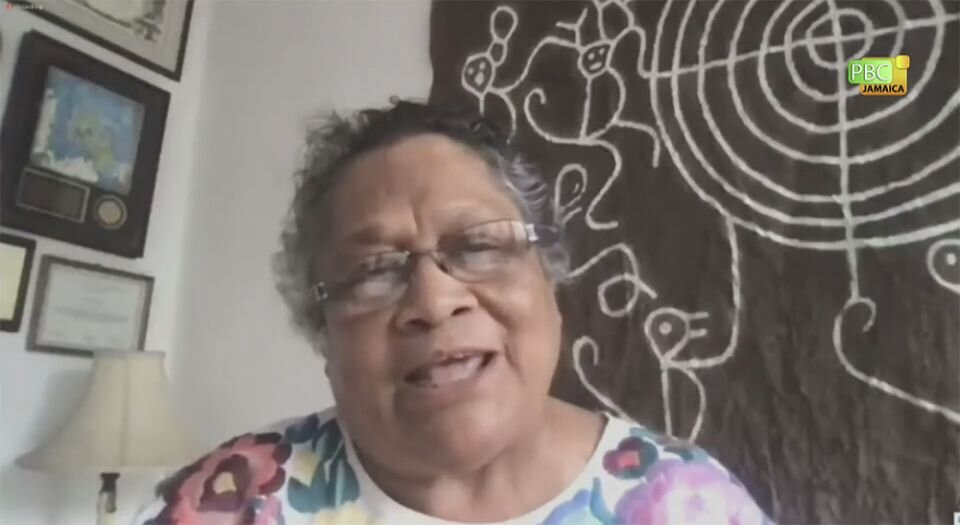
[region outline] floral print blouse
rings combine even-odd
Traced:
[[[376,525],[459,525],[425,515],[391,500],[367,475],[331,409],[260,433],[243,435],[229,441],[157,485],[157,499],[143,511],[135,523],[146,525]],[[650,432],[644,428],[610,416],[595,452],[580,475],[551,501],[524,515],[501,523],[509,525],[699,525],[758,525],[771,523],[738,480],[715,460],[695,446]]]

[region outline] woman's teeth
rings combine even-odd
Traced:
[[[481,354],[473,354],[465,357],[447,359],[439,363],[427,366],[417,370],[411,379],[418,386],[431,387],[435,388],[459,381],[465,380],[474,376],[484,364],[485,356]]]

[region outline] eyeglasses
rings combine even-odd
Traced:
[[[410,280],[416,262],[420,256],[429,256],[441,270],[461,282],[472,283],[501,281],[510,276],[531,247],[535,245],[545,246],[556,242],[559,236],[556,228],[514,220],[495,220],[474,225],[441,238],[435,249],[421,252],[403,251],[386,251],[367,256],[333,269],[333,273],[344,276],[340,280],[319,282],[312,288],[317,302],[326,302],[347,308],[351,311],[368,311],[390,304],[402,296]]]

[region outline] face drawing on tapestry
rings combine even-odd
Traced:
[[[316,272],[323,282],[347,282],[340,291],[332,285],[324,307],[327,371],[341,414],[358,445],[374,463],[391,464],[404,457],[430,458],[436,465],[483,464],[541,411],[559,357],[561,322],[553,284],[537,248],[526,236],[530,225],[494,173],[490,164],[466,146],[439,134],[415,134],[363,154],[349,163],[332,193],[324,254],[316,259]],[[393,274],[403,256],[396,251],[408,251],[402,278],[380,278],[380,273]],[[351,278],[358,267],[362,273],[361,285]]]
[[[93,83],[53,67],[48,72],[46,88],[30,156],[30,164],[66,177],[81,180],[95,185],[102,189],[126,195],[131,191],[133,168],[135,164],[145,111],[142,105]]]

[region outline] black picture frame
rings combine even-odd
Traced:
[[[153,277],[51,255],[44,255],[40,261],[30,324],[27,334],[27,350],[71,356],[91,358],[98,351],[143,351],[150,314],[154,281]],[[113,279],[130,281],[144,287],[144,291],[138,317],[139,327],[136,337],[135,348],[84,348],[79,344],[72,345],[52,344],[43,340],[41,324],[47,314],[46,310],[50,304],[51,273],[57,266],[81,272],[88,272]],[[83,313],[95,319],[97,313],[91,308],[85,308]],[[85,304],[90,305],[93,301],[88,300]]]
[[[101,19],[91,16],[79,18],[75,15],[86,5],[80,1],[71,7],[62,0],[7,0],[15,5],[24,6],[29,13],[70,31],[110,51],[172,80],[177,81],[181,79],[194,5],[194,0],[167,0],[166,4],[182,4],[181,20],[177,20],[165,27],[168,32],[174,31],[178,33],[170,40],[176,46],[174,63],[160,61],[134,49],[129,45],[125,45],[117,36],[116,32],[110,36],[109,29],[118,27],[105,16]],[[96,11],[88,7],[87,15],[93,15]]]
[[[143,255],[169,103],[170,94],[33,30],[23,37],[9,95],[0,138],[0,224],[24,231],[130,258],[137,258]],[[63,146],[51,146],[40,153],[33,151],[39,135],[51,144],[50,137],[70,137]],[[60,94],[74,104],[68,118],[54,109],[61,103]],[[80,162],[81,166],[53,167],[51,159],[62,153],[67,162]],[[94,180],[65,172],[69,168],[93,174]],[[117,115],[126,115],[128,128],[118,129]],[[49,153],[58,147],[66,148],[52,157]],[[54,94],[53,82],[65,92]],[[38,135],[41,118],[45,118],[42,133]],[[80,157],[71,157],[77,148],[81,148]],[[116,154],[121,151],[130,158],[120,159]],[[101,160],[113,171],[99,167]]]
[[[13,314],[11,319],[0,319],[0,331],[11,332],[18,332],[20,328],[31,275],[36,245],[35,240],[4,232],[0,232],[0,243],[19,247],[25,250],[22,268],[16,284],[4,283],[4,286],[16,286],[16,296]]]

